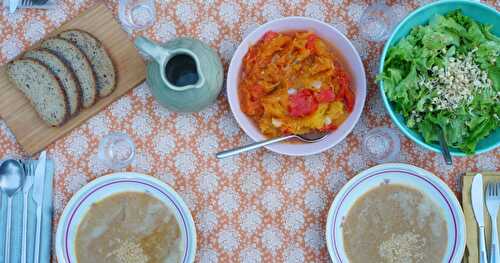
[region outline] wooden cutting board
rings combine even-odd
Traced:
[[[108,105],[145,80],[146,71],[145,64],[127,33],[123,31],[118,22],[104,4],[99,4],[74,19],[66,23],[48,36],[52,36],[69,29],[82,29],[92,34],[100,40],[112,58],[117,74],[117,86],[114,92],[109,96],[99,100],[95,105],[82,111],[61,127],[51,127],[45,124],[25,97],[9,80],[6,73],[6,66],[0,67],[0,115],[14,134],[18,142],[28,154],[34,154],[40,151],[59,138],[76,127],[80,126],[85,121],[100,111]],[[37,42],[32,48],[39,46]]]

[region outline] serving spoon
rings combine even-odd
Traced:
[[[443,129],[441,127],[437,127],[438,132],[438,136],[441,150],[441,152],[445,161],[447,165],[453,165],[452,158],[449,150],[448,145],[445,138]]]
[[[0,189],[7,194],[8,199],[7,212],[7,220],[4,257],[6,263],[10,263],[10,249],[11,235],[12,213],[12,198],[15,193],[23,186],[25,178],[25,173],[20,162],[16,160],[10,159],[3,162],[0,166]]]
[[[292,134],[274,138],[258,142],[253,143],[245,146],[238,147],[233,149],[220,152],[216,154],[217,159],[222,159],[228,157],[245,152],[257,149],[264,146],[291,139],[295,138],[307,143],[312,143],[317,142],[325,138],[328,133],[326,132],[310,132],[312,133],[301,134],[303,135]]]

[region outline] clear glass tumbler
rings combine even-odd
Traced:
[[[386,40],[392,32],[398,21],[398,19],[395,13],[392,8],[384,3],[380,2],[367,7],[364,11],[358,23],[358,26],[361,36],[367,40],[377,42]]]
[[[128,135],[124,133],[117,132],[115,133],[111,133],[105,136],[100,142],[98,152],[98,156],[101,161],[108,167],[112,169],[121,169],[127,166],[132,162],[135,155],[135,145],[132,140]]]
[[[400,140],[399,136],[395,130],[390,128],[383,127],[379,127],[371,130],[367,133],[363,140],[362,145],[362,149],[365,156],[369,159],[378,163],[384,163],[388,162],[395,161],[400,152]]]
[[[150,26],[155,22],[156,14],[155,0],[119,0],[119,17],[121,22],[126,26],[132,29],[137,30],[141,30],[146,28]]]

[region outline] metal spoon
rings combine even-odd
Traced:
[[[12,213],[12,198],[15,193],[23,186],[25,178],[25,174],[21,164],[19,161],[10,159],[3,162],[0,166],[0,189],[7,194],[8,198],[7,215],[7,220],[5,244],[5,254],[4,252],[5,263],[10,263],[10,247],[11,235]]]
[[[253,143],[248,145],[220,152],[216,154],[216,158],[220,159],[232,156],[241,153],[256,149],[261,147],[279,142],[291,139],[296,138],[304,142],[311,143],[317,142],[325,138],[328,133],[324,132],[313,132],[309,133],[300,135],[293,134],[275,138]]]
[[[452,159],[447,143],[445,138],[443,129],[441,127],[437,127],[438,129],[438,134],[441,151],[445,161],[447,165],[452,165]]]

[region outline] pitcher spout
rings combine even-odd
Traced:
[[[162,65],[170,56],[170,51],[154,42],[144,37],[140,36],[136,38],[135,42],[135,46],[141,51],[149,56],[159,64]]]

